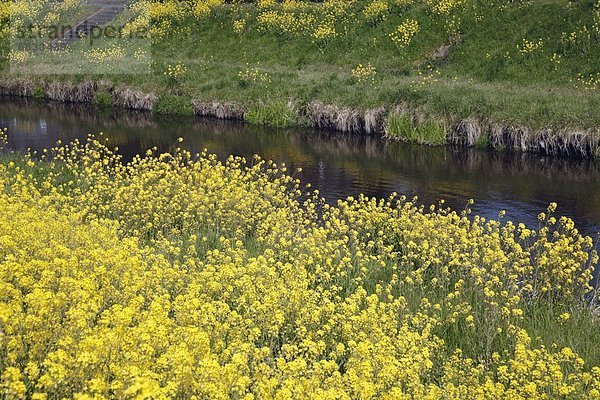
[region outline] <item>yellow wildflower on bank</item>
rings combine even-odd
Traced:
[[[419,25],[417,21],[413,20],[407,20],[400,24],[395,31],[389,34],[389,36],[393,43],[399,47],[399,48],[403,48],[409,45],[414,37],[419,31]]]
[[[513,399],[600,398],[600,368],[589,364],[570,347],[545,346],[529,332],[528,314],[552,307],[557,316],[549,321],[558,329],[571,323],[592,288],[588,285],[598,258],[591,239],[580,235],[568,218],[553,218],[554,203],[543,218],[539,232],[508,222],[489,221],[438,207],[426,209],[412,200],[394,196],[388,199],[350,198],[333,206],[300,189],[299,182],[285,173],[285,166],[258,159],[229,158],[225,163],[206,153],[195,156],[182,150],[160,155],[153,149],[127,163],[92,138],[86,144],[60,145],[41,159],[10,155],[0,157],[0,394],[1,398],[156,399]]]
[[[376,68],[370,63],[365,64],[367,65],[360,64],[355,68],[351,69],[351,75],[354,80],[359,83],[369,83],[374,84],[376,80]]]

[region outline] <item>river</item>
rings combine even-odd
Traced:
[[[146,113],[117,110],[100,110],[87,105],[49,103],[28,99],[0,98],[0,127],[8,127],[9,145],[13,150],[40,149],[53,147],[59,139],[64,142],[102,132],[111,147],[117,146],[125,159],[154,146],[166,151],[177,143],[178,136],[185,138],[182,146],[196,153],[205,148],[223,158],[231,154],[249,157],[256,154],[279,163],[284,162],[292,170],[302,168],[302,172],[294,174],[304,183],[310,183],[329,203],[361,193],[370,196],[384,197],[393,192],[418,197],[425,205],[436,204],[443,198],[451,208],[462,210],[470,198],[474,199],[473,213],[489,218],[496,218],[501,210],[507,211],[504,219],[528,224],[532,228],[538,228],[537,216],[552,201],[559,203],[557,214],[572,217],[581,231],[589,235],[596,235],[600,230],[600,163],[596,161],[450,147],[428,147],[388,141],[379,137],[336,133],[307,129],[277,129],[250,125],[238,122],[190,118],[158,118]]]

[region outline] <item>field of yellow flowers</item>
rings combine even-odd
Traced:
[[[600,399],[600,371],[597,338],[599,324],[594,312],[595,292],[590,283],[598,257],[592,239],[580,235],[570,219],[555,216],[555,203],[539,216],[540,228],[534,230],[499,217],[498,221],[469,216],[469,205],[461,212],[449,210],[442,203],[426,209],[415,200],[394,195],[387,199],[351,198],[331,206],[302,186],[284,166],[256,158],[249,160],[232,157],[223,162],[208,153],[194,155],[178,148],[162,155],[151,149],[126,164],[99,140],[63,144],[39,154],[4,155],[0,160],[0,396],[5,399],[168,399]]]

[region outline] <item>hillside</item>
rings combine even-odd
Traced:
[[[126,24],[126,31],[150,32],[152,43],[148,48],[152,78],[146,74],[68,75],[64,78],[73,82],[104,78],[113,84],[106,89],[112,96],[100,97],[102,105],[114,103],[113,85],[134,88],[157,95],[151,106],[156,112],[177,113],[220,114],[202,107],[215,101],[231,105],[232,110],[221,110],[220,116],[245,118],[251,122],[282,126],[305,123],[342,130],[382,131],[384,121],[387,135],[433,144],[457,141],[472,145],[506,147],[514,143],[494,143],[505,128],[527,126],[526,136],[537,136],[541,128],[555,128],[554,134],[564,136],[579,130],[600,127],[600,6],[598,0],[572,1],[530,1],[424,0],[328,1],[317,3],[299,1],[239,3],[223,3],[219,0],[193,0],[189,1],[138,2],[117,22]],[[107,48],[101,51],[82,46],[90,63],[127,65],[141,51],[133,41],[121,41],[122,51],[114,51],[114,43],[105,41]],[[583,143],[555,145],[580,147],[582,153],[597,153],[598,131]],[[469,139],[451,137],[465,120],[474,122]],[[483,133],[494,129],[494,124],[503,124],[498,132]],[[96,40],[94,46],[102,46],[102,40]]]

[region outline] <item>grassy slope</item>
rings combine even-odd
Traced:
[[[561,33],[576,31],[583,25],[593,25],[592,0],[581,1],[569,9],[565,0],[531,2],[528,6],[512,5],[503,13],[496,8],[463,15],[463,30],[460,44],[453,47],[448,57],[434,66],[436,71],[432,78],[423,80],[418,73],[430,71],[432,51],[448,40],[442,20],[431,17],[422,4],[407,10],[394,10],[386,20],[376,25],[358,20],[350,35],[334,40],[324,47],[319,47],[306,38],[302,40],[258,31],[255,19],[251,17],[243,35],[232,31],[232,16],[222,9],[205,21],[189,20],[174,30],[172,34],[153,46],[154,76],[136,75],[109,77],[114,81],[158,93],[172,93],[211,100],[233,100],[247,105],[266,100],[291,98],[302,104],[312,100],[358,108],[383,106],[390,107],[400,102],[409,102],[429,114],[453,119],[469,117],[490,118],[497,122],[525,124],[535,128],[542,126],[592,127],[600,126],[600,92],[575,88],[577,74],[589,75],[600,71],[600,44],[594,39],[586,51],[580,48],[570,51],[565,50],[560,41]],[[406,51],[400,52],[386,36],[408,17],[418,20],[421,30]],[[272,82],[266,86],[241,84],[237,74],[247,68],[247,64],[267,73]],[[378,71],[375,85],[353,82],[350,71],[359,64],[371,63]],[[184,63],[188,70],[185,80],[174,88],[163,74],[167,64]],[[518,54],[517,47],[525,39],[533,40],[541,37],[544,42],[543,51],[527,57]],[[554,52],[561,56],[560,64],[553,63],[550,58]],[[256,11],[251,5],[246,10],[255,17]]]
[[[566,1],[535,3],[525,8],[514,7],[503,13],[489,12],[480,23],[467,20],[461,44],[454,47],[446,60],[437,66],[439,76],[425,84],[419,84],[418,71],[425,71],[432,51],[447,39],[439,22],[426,15],[424,10],[417,8],[401,15],[393,15],[378,26],[358,26],[355,33],[346,39],[337,39],[321,50],[313,43],[258,32],[252,24],[242,36],[232,32],[230,16],[218,15],[203,24],[191,24],[191,34],[170,37],[155,46],[154,58],[157,62],[157,79],[151,82],[144,76],[128,77],[129,83],[159,92],[169,85],[160,73],[166,64],[180,61],[188,67],[188,74],[180,90],[194,97],[240,101],[246,104],[264,98],[293,98],[303,102],[315,99],[330,103],[362,108],[393,104],[406,100],[432,114],[456,117],[489,117],[496,121],[522,123],[536,127],[542,125],[573,126],[600,126],[600,94],[576,88],[573,81],[579,72],[586,75],[600,70],[600,47],[596,44],[587,52],[564,52],[558,65],[551,63],[550,56],[555,52],[561,54],[560,33],[578,30],[582,20],[591,26],[591,4],[582,4],[565,14]],[[421,31],[405,54],[401,54],[384,35],[409,16],[421,22]],[[247,63],[269,74],[272,82],[268,87],[241,87],[237,74],[246,68]],[[353,83],[350,72],[357,64],[369,62],[377,68],[377,81],[375,85]],[[544,39],[544,51],[530,58],[520,56],[516,48],[524,38],[533,39],[539,37]]]

